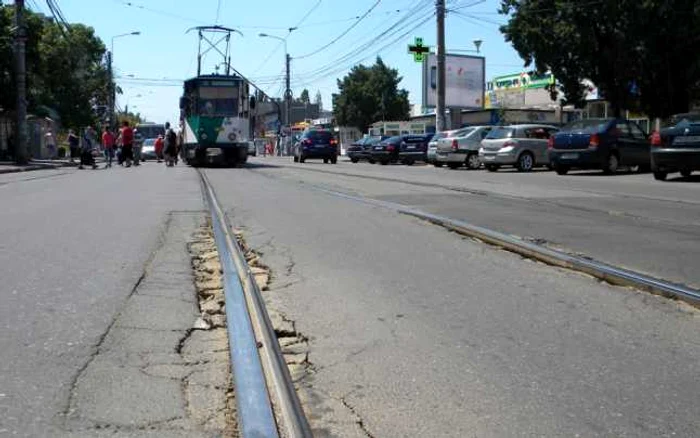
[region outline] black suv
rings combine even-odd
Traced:
[[[329,131],[323,130],[307,130],[300,137],[294,148],[294,162],[304,163],[306,159],[323,159],[324,163],[329,163],[336,164],[338,152],[338,145],[337,141]]]

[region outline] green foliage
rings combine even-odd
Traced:
[[[30,112],[37,112],[43,106],[55,109],[59,113],[63,126],[77,128],[95,123],[97,118],[92,108],[97,104],[104,105],[107,101],[109,73],[103,61],[105,47],[92,28],[81,24],[72,24],[64,35],[54,21],[26,10],[28,36],[27,43],[27,93]],[[11,29],[14,7],[0,6],[0,86],[4,90],[0,97],[0,105],[8,109],[13,109],[16,105]]]
[[[693,92],[700,82],[700,60],[694,55],[700,51],[700,41],[696,31],[700,25],[700,7],[695,0],[602,0],[598,2],[588,2],[576,0],[501,0],[501,13],[510,15],[508,23],[500,28],[502,32],[528,66],[533,64],[540,73],[550,69],[560,83],[568,103],[581,106],[585,90],[580,81],[590,79],[618,113],[621,109],[641,110],[652,116],[662,117],[687,110]]]
[[[342,126],[352,126],[357,128],[365,133],[372,123],[381,120],[405,120],[409,117],[410,109],[407,90],[403,89],[399,90],[398,85],[402,79],[398,74],[398,70],[390,68],[378,57],[374,65],[370,67],[362,65],[355,66],[346,77],[337,81],[339,93],[333,95],[333,108],[337,123]]]

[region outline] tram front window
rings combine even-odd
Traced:
[[[237,114],[237,99],[201,99],[199,102],[199,114],[206,115],[231,116]]]

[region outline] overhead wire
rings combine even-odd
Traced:
[[[376,0],[369,9],[362,14],[357,20],[335,38],[326,44],[319,48],[313,51],[303,55],[295,56],[295,59],[302,59],[310,57],[315,55],[321,52],[327,48],[334,44],[347,34],[354,28],[358,25],[380,4],[382,0]]]
[[[219,23],[219,19],[221,7],[221,0],[218,0],[217,3],[217,9],[215,23],[216,24],[218,25]]]
[[[358,55],[362,59],[367,59],[366,51],[382,39],[390,38],[409,28],[408,33],[419,27],[434,15],[434,12],[430,13],[428,17],[416,16],[422,11],[430,1],[420,0],[410,10],[388,28],[368,40],[361,43],[351,44],[355,49],[321,67],[305,74],[311,79],[327,75],[335,71],[346,69],[358,62]],[[352,60],[350,66],[340,65]],[[403,33],[399,38],[404,37]],[[385,46],[391,45],[391,43]]]

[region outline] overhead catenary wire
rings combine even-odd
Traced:
[[[352,24],[335,38],[326,44],[315,50],[306,54],[298,56],[295,56],[295,59],[302,59],[310,57],[315,55],[321,52],[329,47],[334,44],[347,34],[354,28],[358,25],[380,4],[382,0],[376,0],[367,11],[366,11]]]

